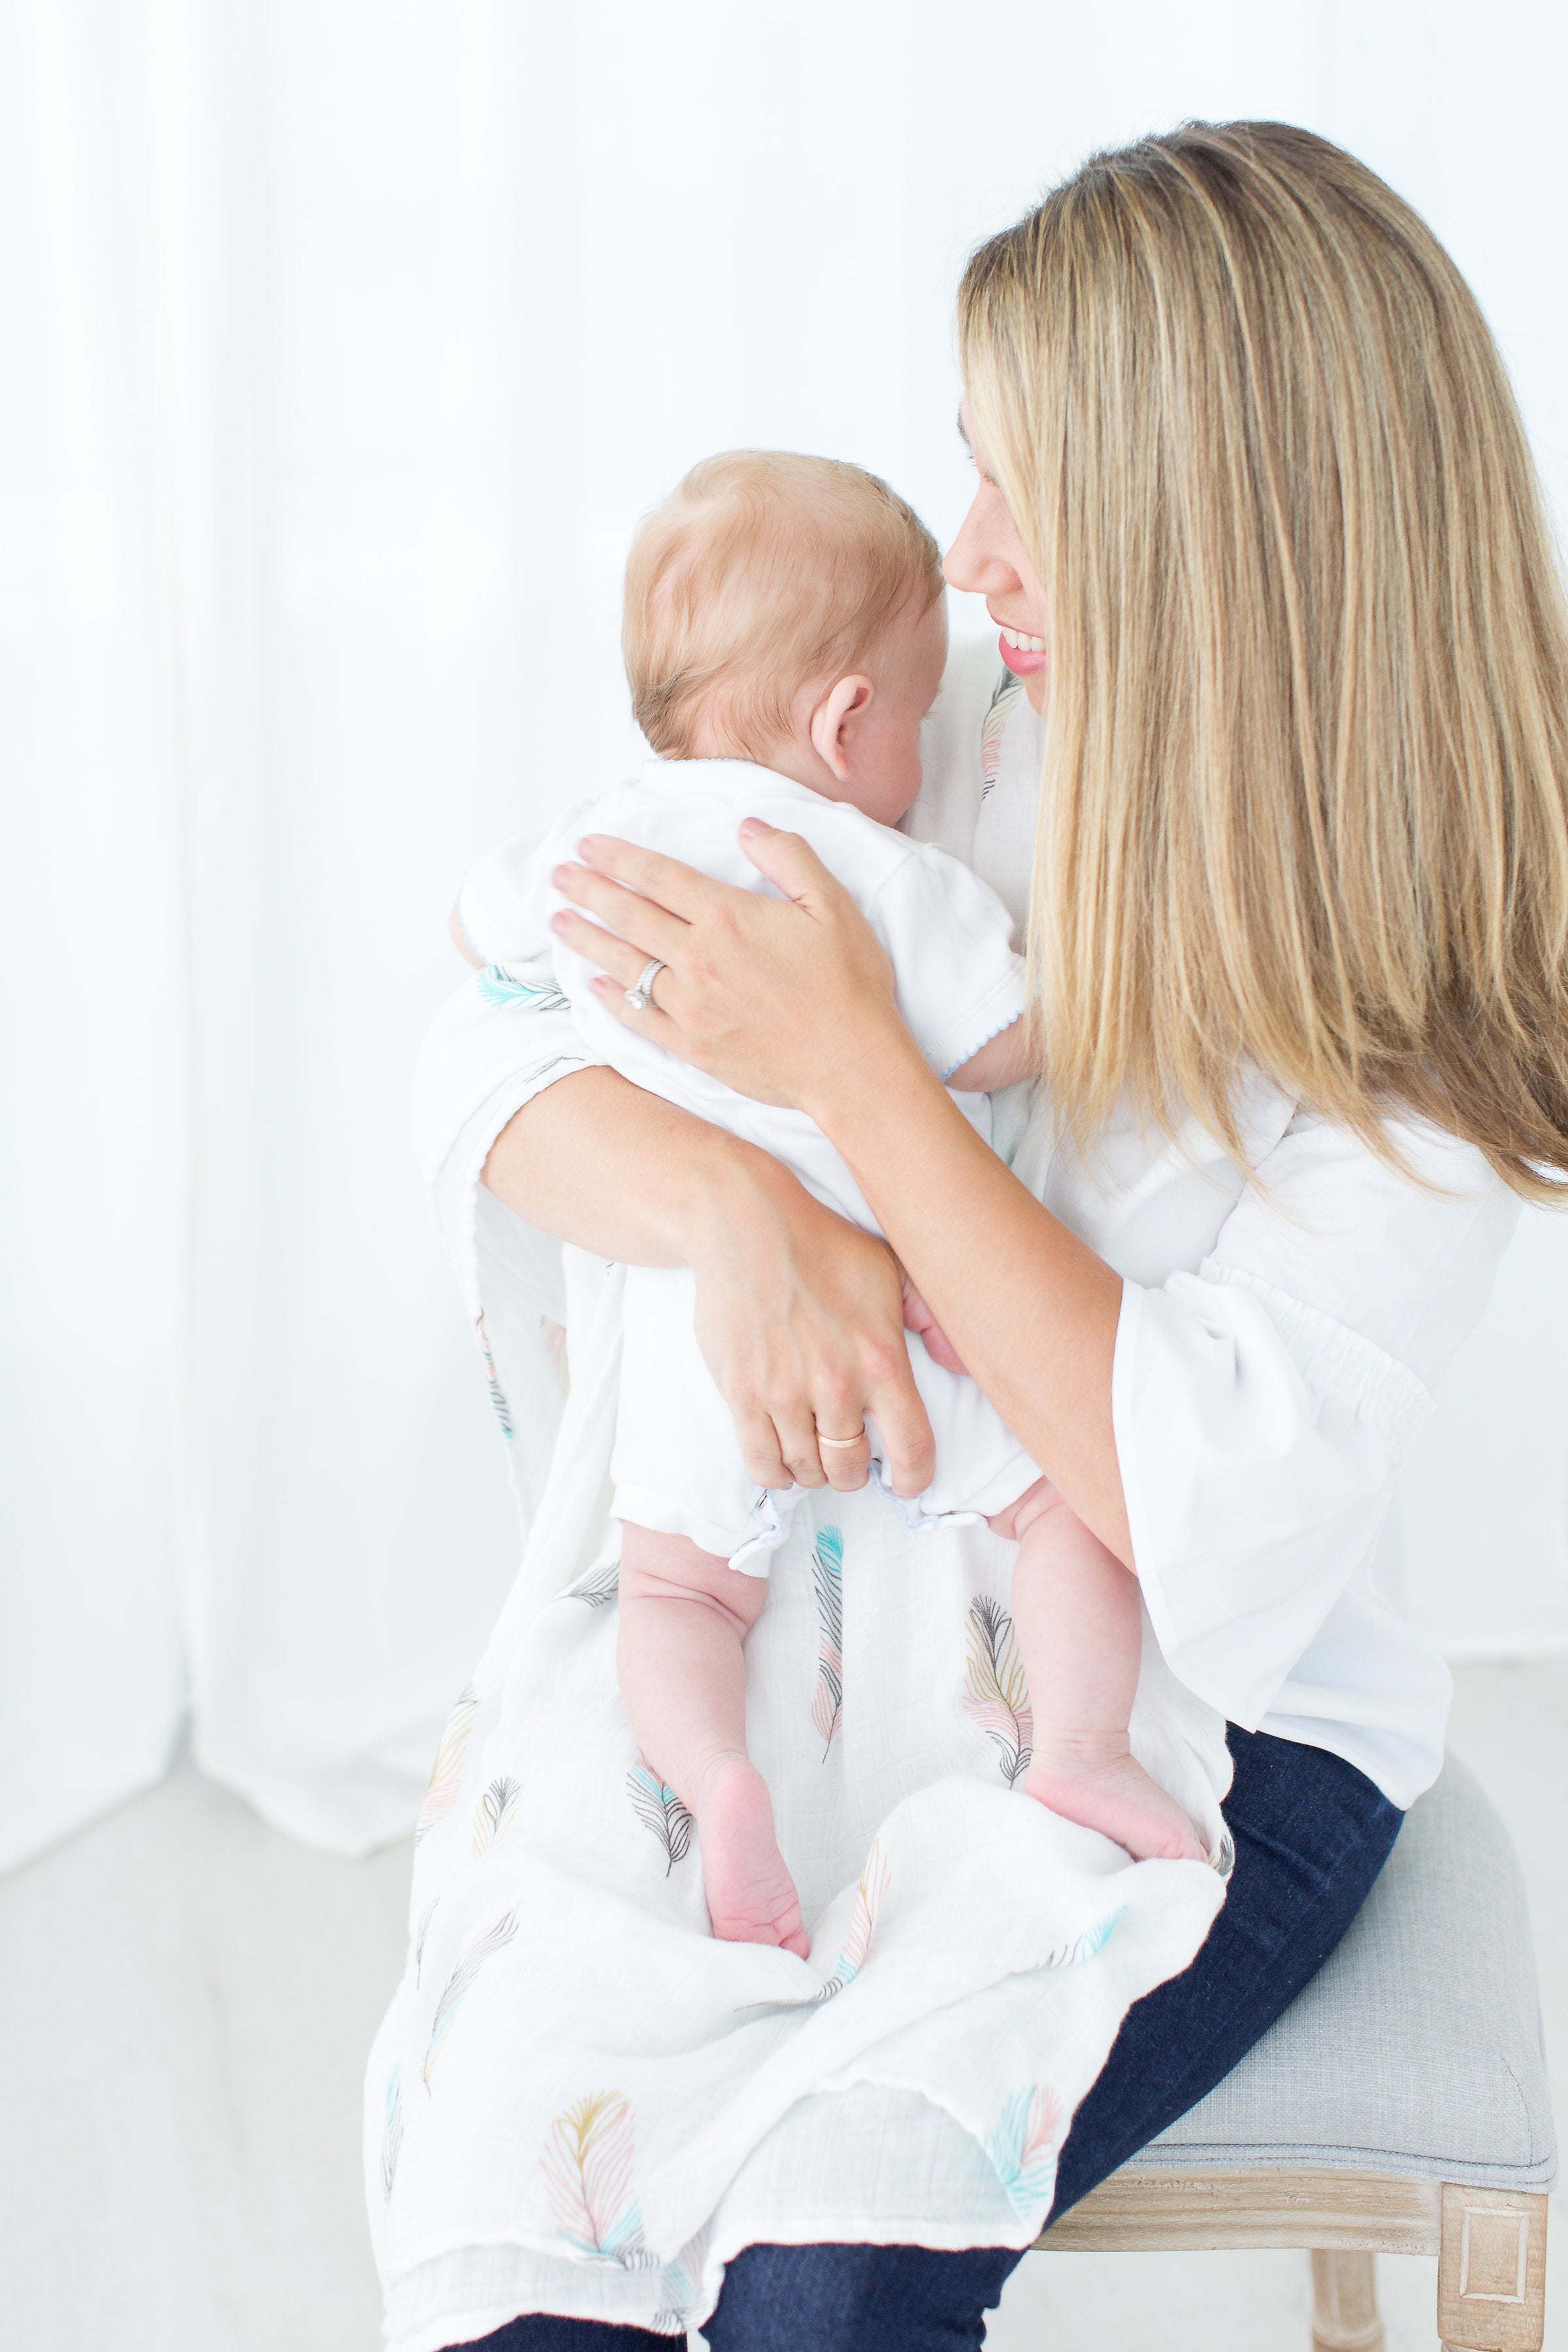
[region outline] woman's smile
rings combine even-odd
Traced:
[[[1006,667],[1022,679],[1044,673],[1047,666],[1046,638],[998,621],[1000,656]]]

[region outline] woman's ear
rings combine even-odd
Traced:
[[[870,677],[856,673],[837,680],[813,710],[810,724],[811,743],[818,758],[840,783],[847,783],[851,775],[850,748],[855,722],[870,707],[875,690]]]

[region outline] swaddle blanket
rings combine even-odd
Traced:
[[[624,1270],[566,1252],[571,1388],[549,1478],[507,1610],[446,1728],[418,1827],[408,1961],[369,2064],[365,2149],[370,2205],[394,2344],[416,2352],[484,2335],[523,2309],[604,2318],[679,2335],[711,2312],[728,2257],[758,2238],[1028,2243],[1050,2210],[1058,2148],[1131,2001],[1191,1962],[1224,1896],[1220,1877],[1200,1864],[1141,1862],[1026,1797],[1031,1713],[1006,1603],[1013,1549],[981,1528],[910,1532],[873,1493],[807,1495],[773,1559],[767,1607],[747,1645],[748,1746],[768,1781],[811,1939],[810,1958],[710,1937],[693,1820],[632,1742],[615,1678],[616,1529],[607,1516]],[[1132,1746],[1218,1847],[1229,1766],[1220,1718],[1175,1682],[1147,1636]]]

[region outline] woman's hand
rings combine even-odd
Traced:
[[[854,1438],[869,1412],[878,1422],[891,1482],[900,1494],[921,1493],[932,1477],[932,1439],[903,1336],[900,1269],[887,1245],[823,1206],[773,1156],[600,1067],[570,1074],[526,1104],[500,1134],[484,1166],[485,1185],[525,1222],[600,1256],[645,1266],[691,1266],[697,1282],[697,1334],[718,1384],[734,1415],[749,1473],[760,1485],[858,1487],[867,1482],[868,1444],[821,1447],[820,1437]]]
[[[749,818],[738,829],[746,854],[784,897],[763,897],[718,882],[666,856],[611,837],[588,837],[578,845],[584,864],[561,866],[552,878],[571,907],[552,919],[555,934],[606,976],[593,983],[602,1005],[616,1019],[753,1099],[805,1110],[856,1073],[871,1082],[879,1065],[915,1049],[898,1012],[890,964],[858,908],[803,839]],[[634,1013],[625,996],[652,956],[664,961],[648,1011]]]
[[[748,1474],[759,1486],[858,1488],[867,1484],[869,1458],[866,1418],[875,1417],[890,1483],[900,1495],[918,1496],[935,1475],[931,1426],[912,1378],[904,1330],[902,1272],[888,1245],[822,1205],[777,1164],[775,1178],[757,1173],[746,1201],[729,1215],[715,1219],[692,1255],[696,1286],[695,1330],[702,1353],[732,1414]]]

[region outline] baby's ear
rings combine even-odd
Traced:
[[[819,701],[812,714],[810,728],[812,744],[818,757],[841,784],[848,782],[851,776],[853,735],[857,720],[870,707],[875,690],[871,678],[858,672],[837,680]]]

